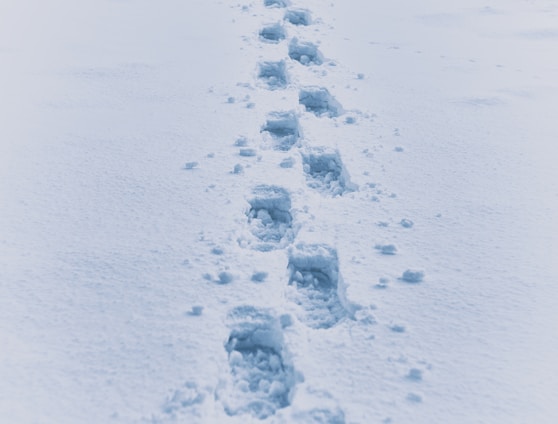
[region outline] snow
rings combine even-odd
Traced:
[[[150,2],[125,0],[26,2],[7,0],[0,5],[0,347],[0,417],[9,423],[218,423],[222,422],[383,423],[557,422],[558,335],[558,181],[555,112],[558,108],[558,70],[556,24],[558,6],[554,0],[441,2],[401,0],[380,5],[364,1],[264,0],[230,3],[212,0]]]

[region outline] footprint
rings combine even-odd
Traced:
[[[342,114],[343,110],[341,105],[329,92],[326,88],[320,87],[307,87],[300,90],[299,95],[299,103],[305,106],[307,112],[311,112],[319,117],[321,116],[336,117]]]
[[[290,111],[286,112],[271,112],[268,116],[266,123],[262,128],[261,132],[266,132],[270,134],[272,141],[272,146],[274,150],[287,151],[296,145],[301,135],[298,119],[294,111]]]
[[[289,284],[295,288],[289,295],[292,301],[301,307],[302,311],[300,318],[308,327],[319,329],[329,329],[348,314],[340,299],[340,279],[338,265],[338,259],[336,250],[323,244],[300,244],[289,252],[288,268],[289,272]]]
[[[285,62],[282,60],[277,62],[269,61],[260,62],[258,65],[258,78],[264,83],[267,88],[271,90],[282,89],[286,87],[288,82]]]
[[[254,249],[262,251],[269,251],[278,248],[284,247],[294,239],[294,231],[292,227],[291,202],[289,193],[283,188],[270,185],[258,185],[252,191],[248,200],[250,207],[247,213],[251,233],[262,243],[254,244]]]
[[[310,42],[299,42],[298,38],[294,37],[291,41],[289,45],[288,55],[292,59],[297,61],[302,64],[307,66],[311,64],[320,65],[323,63],[323,55],[319,51],[316,45]]]
[[[284,18],[286,20],[290,23],[294,25],[301,26],[307,26],[311,24],[311,14],[309,10],[303,9],[290,9],[286,11]]]
[[[277,43],[286,38],[285,28],[279,23],[274,23],[276,24],[269,25],[262,28],[259,33],[260,38],[264,41],[273,43]]]
[[[221,383],[217,391],[216,396],[222,403],[226,413],[231,416],[242,414],[250,414],[258,419],[265,419],[275,414],[277,410],[289,406],[291,402],[291,396],[295,383],[295,372],[293,367],[288,361],[280,321],[271,314],[268,310],[256,308],[252,306],[242,306],[233,309],[228,315],[227,320],[231,331],[225,346],[228,357],[230,372]]]
[[[286,7],[290,5],[290,2],[287,0],[264,0],[264,5],[267,7],[273,7],[282,8]]]
[[[308,186],[324,193],[334,196],[340,196],[347,192],[356,191],[358,187],[354,184],[350,182],[350,177],[342,162],[338,151],[321,147],[308,149],[305,153],[302,153],[303,164],[303,168],[305,172]]]

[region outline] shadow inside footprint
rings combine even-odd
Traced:
[[[343,109],[341,105],[329,92],[326,88],[320,87],[307,87],[300,90],[299,95],[299,103],[305,106],[306,111],[313,113],[317,116],[337,117],[343,113]]]
[[[306,177],[308,186],[320,191],[325,194],[329,194],[333,196],[340,196],[347,192],[355,191],[359,188],[350,181],[349,173],[344,166],[338,151],[321,147],[308,149],[302,153],[303,167]]]
[[[287,190],[278,186],[266,185],[260,185],[255,187],[252,191],[248,201],[250,208],[247,213],[248,221],[252,233],[261,243],[255,245],[256,250],[267,251],[282,247],[291,242],[294,237],[292,226],[292,217],[290,212],[291,206],[290,196]]]
[[[277,43],[284,39],[285,39],[286,35],[284,27],[280,23],[276,23],[271,25],[266,26],[260,30],[259,34],[260,38],[264,41],[273,43]]]
[[[268,116],[266,123],[262,128],[261,132],[266,132],[271,136],[273,150],[287,151],[297,144],[301,134],[298,119],[294,111],[289,111],[287,112],[271,112]]]
[[[266,87],[271,90],[284,89],[287,85],[287,74],[285,62],[283,60],[276,62],[268,61],[260,62],[258,65],[258,78],[263,81]]]
[[[323,62],[323,57],[316,45],[310,42],[299,41],[298,38],[294,37],[289,44],[288,54],[290,58],[297,61],[302,64],[306,66],[314,64],[315,65],[321,65]]]
[[[231,416],[248,413],[258,419],[264,419],[275,414],[276,410],[289,406],[290,402],[291,392],[295,384],[295,376],[294,367],[286,360],[281,323],[268,310],[260,309],[250,306],[242,306],[233,309],[229,314],[227,320],[231,329],[229,337],[225,344],[230,370],[230,375],[217,391],[217,397],[221,400],[227,414]]]
[[[296,291],[289,297],[302,308],[303,312],[300,318],[307,325],[312,328],[330,328],[347,315],[347,311],[342,304],[339,295],[339,284],[340,278],[339,274],[337,253],[335,249],[322,244],[300,244],[289,252],[288,268],[289,272],[289,284],[296,287]]]
[[[288,0],[264,0],[264,5],[267,7],[273,7],[282,8],[286,7],[290,5],[290,1]]]
[[[309,11],[305,9],[290,9],[286,11],[284,18],[286,20],[290,23],[294,25],[301,26],[307,26],[311,24],[311,15]]]

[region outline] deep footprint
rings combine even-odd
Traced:
[[[290,23],[294,25],[301,26],[307,26],[311,24],[311,15],[309,11],[305,9],[290,9],[286,11],[284,18],[286,20]]]
[[[222,403],[227,414],[231,416],[242,414],[249,414],[259,419],[265,419],[275,414],[278,409],[284,408],[290,405],[291,393],[295,384],[295,374],[293,366],[286,359],[286,350],[284,346],[281,324],[268,310],[260,309],[250,306],[242,306],[233,309],[227,316],[228,325],[231,329],[228,340],[225,345],[230,369],[230,374],[221,385],[217,392],[217,397]]]
[[[290,5],[290,2],[287,0],[264,0],[264,5],[267,7],[275,7],[282,8],[286,7]]]
[[[302,64],[307,66],[312,64],[317,65],[321,65],[323,62],[323,57],[316,45],[310,42],[300,42],[296,37],[291,40],[289,44],[288,54],[290,58],[297,61]]]
[[[295,287],[296,291],[292,292],[290,296],[293,301],[302,308],[300,318],[308,327],[319,329],[326,329],[332,327],[348,314],[339,297],[339,270],[337,253],[335,249],[322,244],[300,244],[290,251],[288,267],[289,273],[289,284]]]
[[[272,141],[272,146],[274,150],[287,151],[297,144],[301,134],[298,119],[294,111],[290,111],[286,112],[271,112],[268,116],[266,123],[262,128],[261,132],[266,132],[270,134]]]
[[[247,213],[251,233],[258,239],[260,243],[255,244],[254,249],[262,251],[269,251],[277,248],[281,248],[292,242],[294,235],[292,226],[291,205],[290,195],[286,190],[280,187],[269,185],[258,185],[252,191],[248,200],[250,207]]]
[[[273,43],[277,43],[286,38],[285,28],[280,23],[276,23],[271,25],[266,26],[260,30],[259,34],[260,38],[264,41]]]
[[[329,92],[326,88],[320,87],[307,87],[300,90],[299,95],[299,103],[305,106],[306,111],[313,113],[317,116],[337,117],[343,113],[343,109],[341,105]]]
[[[258,65],[258,77],[265,85],[268,89],[273,90],[282,89],[286,87],[288,82],[286,67],[285,62],[282,60],[277,62],[268,61],[260,62]]]
[[[357,186],[350,182],[350,177],[348,172],[344,166],[338,151],[321,147],[309,149],[306,152],[302,153],[303,167],[306,177],[308,186],[326,194],[334,196],[340,196],[347,192],[351,192],[356,190]]]

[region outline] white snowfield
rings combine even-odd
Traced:
[[[558,423],[558,364],[558,4],[557,0],[413,1],[373,2],[366,0],[142,0],[36,1],[2,0],[0,8],[0,422],[12,424],[51,423],[440,423]]]

